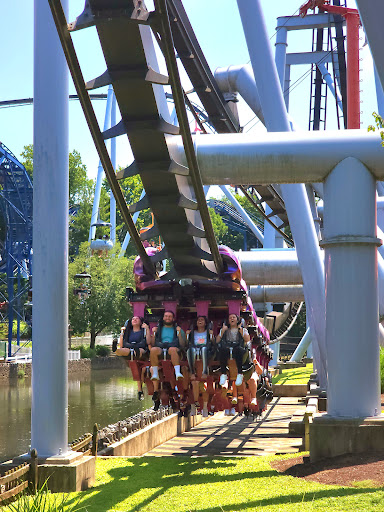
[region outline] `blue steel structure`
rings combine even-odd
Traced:
[[[24,167],[4,144],[0,142],[0,206],[6,228],[6,233],[1,245],[0,280],[7,288],[7,298],[0,290],[0,300],[7,303],[5,307],[6,314],[2,315],[2,320],[8,319],[8,356],[12,356],[12,334],[13,320],[17,319],[17,343],[20,344],[20,320],[24,320],[31,324],[31,317],[24,315],[24,306],[25,294],[31,289],[32,275],[32,216],[33,194],[32,183]]]

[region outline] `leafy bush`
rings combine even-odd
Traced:
[[[95,349],[96,353],[97,356],[102,357],[106,357],[110,355],[110,349],[108,346],[102,345],[96,345]]]
[[[384,393],[384,349],[382,348],[380,348],[380,369],[381,387],[381,393]]]
[[[106,357],[110,355],[110,348],[107,346],[100,345],[96,345],[94,349],[92,349],[88,346],[82,345],[78,347],[73,347],[73,350],[80,350],[81,359],[82,358],[89,358],[102,357]]]
[[[95,358],[96,356],[96,350],[91,348],[83,345],[79,347],[81,358]]]
[[[20,321],[20,329],[21,337],[24,338],[29,338],[31,335],[31,329],[26,322],[22,321]],[[8,338],[8,322],[3,322],[1,323],[0,324],[0,339],[4,339],[3,340]],[[17,320],[13,320],[12,334],[13,338],[17,338]]]

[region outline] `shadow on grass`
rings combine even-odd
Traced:
[[[337,498],[362,495],[378,491],[377,487],[353,489],[351,488],[343,488],[339,487],[335,489],[329,489],[317,491],[301,492],[294,494],[283,495],[276,497],[244,502],[236,504],[224,505],[226,504],[216,507],[210,507],[202,509],[194,509],[194,512],[222,512],[231,511],[229,512],[241,511],[247,509],[256,510],[275,505],[286,505],[298,503],[312,503],[320,499],[333,498]],[[384,501],[384,494],[381,500],[380,498],[377,502]],[[330,506],[323,509],[331,510]]]
[[[112,509],[128,497],[136,494],[142,489],[153,489],[153,493],[143,499],[128,510],[131,512],[140,510],[154,500],[172,488],[187,485],[194,485],[224,482],[235,482],[242,479],[270,477],[276,475],[274,469],[256,472],[246,472],[227,475],[216,473],[208,473],[196,474],[197,471],[232,467],[238,464],[240,458],[214,458],[151,457],[129,458],[129,466],[111,468],[107,472],[113,480],[97,486],[82,493],[80,506],[91,512],[104,512]],[[75,503],[78,498],[74,498],[69,504]]]
[[[275,470],[249,471],[226,475],[220,474],[222,469],[236,466],[242,458],[216,458],[142,457],[126,460],[129,465],[122,467],[113,467],[106,472],[113,479],[87,491],[82,494],[80,505],[90,512],[105,512],[109,510],[117,510],[120,503],[132,496],[132,504],[124,508],[124,512],[132,512],[141,510],[155,500],[173,488],[179,488],[184,486],[203,485],[228,482],[228,490],[237,486],[232,483],[246,479],[269,478],[279,476]],[[291,494],[283,494],[274,497],[258,499],[237,503],[225,504],[226,498],[223,494],[223,503],[219,506],[208,506],[204,508],[193,508],[193,498],[191,497],[191,511],[204,512],[240,511],[247,509],[257,510],[262,507],[295,503],[313,502],[326,498],[336,498],[362,495],[378,491],[378,488],[346,488],[339,487],[307,492],[300,490]],[[142,490],[146,494],[141,497],[136,494]],[[170,494],[170,500],[174,499],[175,494]],[[76,502],[77,498],[73,498],[72,503]],[[207,495],[207,504],[210,502]],[[173,507],[174,512],[178,511]]]

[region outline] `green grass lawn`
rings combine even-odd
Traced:
[[[322,510],[375,512],[384,510],[384,489],[375,487],[369,482],[363,482],[361,486],[347,487],[324,485],[280,474],[271,468],[269,461],[278,458],[289,458],[293,455],[284,456],[233,458],[141,457],[128,459],[114,458],[97,460],[97,482],[93,489],[72,496],[72,504],[80,497],[79,505],[89,512],[131,512],[135,511],[152,512],[186,512],[190,511],[209,512],[256,511],[265,510],[269,512],[281,511],[288,512]]]
[[[273,384],[307,384],[308,381],[313,370],[313,364],[311,363],[303,367],[287,369],[282,370],[282,373],[273,377]]]

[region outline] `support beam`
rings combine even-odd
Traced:
[[[252,302],[258,303],[269,302],[273,303],[294,302],[300,302],[304,301],[304,294],[302,285],[259,285],[255,286],[250,286],[250,295]]]
[[[337,165],[325,182],[324,191],[324,236],[326,283],[326,328],[328,375],[328,415],[335,417],[362,418],[381,414],[380,403],[380,388],[378,322],[377,247],[380,242],[376,237],[376,186],[375,179],[363,164],[354,158],[348,158]]]
[[[356,2],[365,33],[367,37],[372,56],[378,73],[382,88],[384,89],[384,54],[383,50],[384,42],[384,34],[382,28],[382,21],[384,18],[384,3],[380,0],[356,0]]]
[[[31,446],[36,449],[40,457],[60,456],[68,453],[67,352],[68,322],[68,199],[69,189],[68,134],[68,73],[65,60],[48,3],[44,0],[35,0],[34,7],[34,188],[33,215],[33,330]],[[64,9],[68,9],[68,1],[64,0],[62,4]]]
[[[326,366],[324,321],[325,311],[324,282],[324,267],[321,256],[316,232],[305,188],[303,184],[291,185],[284,184],[281,189],[303,276],[304,292],[311,326],[314,330],[320,351],[322,369],[320,378],[322,387],[326,387]],[[281,87],[272,54],[270,43],[265,24],[260,0],[248,0],[248,2],[237,0],[238,7],[257,86],[267,129],[273,132],[279,131],[290,132],[291,128],[288,118]],[[268,183],[276,183],[271,178]]]
[[[98,218],[98,212],[100,200],[101,191],[104,174],[103,166],[100,160],[99,161],[94,196],[91,219],[91,223],[88,242],[95,238],[96,228],[97,227],[92,225],[97,222]],[[103,131],[105,131],[111,126],[110,123],[111,109],[112,105],[113,91],[112,86],[109,86],[108,90],[104,123]]]
[[[302,132],[258,134],[257,139],[253,133],[231,134],[201,134],[195,138],[195,148],[204,185],[251,185],[257,183],[261,185],[268,185],[272,183],[315,183],[322,182],[337,164],[344,159],[351,156],[361,161],[373,174],[379,180],[384,180],[384,161],[380,135],[376,133],[365,133],[359,130],[350,130],[346,131]],[[174,136],[172,142],[173,158],[184,165],[186,164],[184,152],[180,137]]]
[[[308,328],[296,349],[290,359],[290,362],[300,362],[304,356],[304,355],[307,351],[308,348],[312,342],[312,337],[310,329]]]
[[[235,252],[241,263],[243,277],[248,286],[255,285],[302,285],[302,275],[295,249],[258,249],[254,251],[249,251]]]

